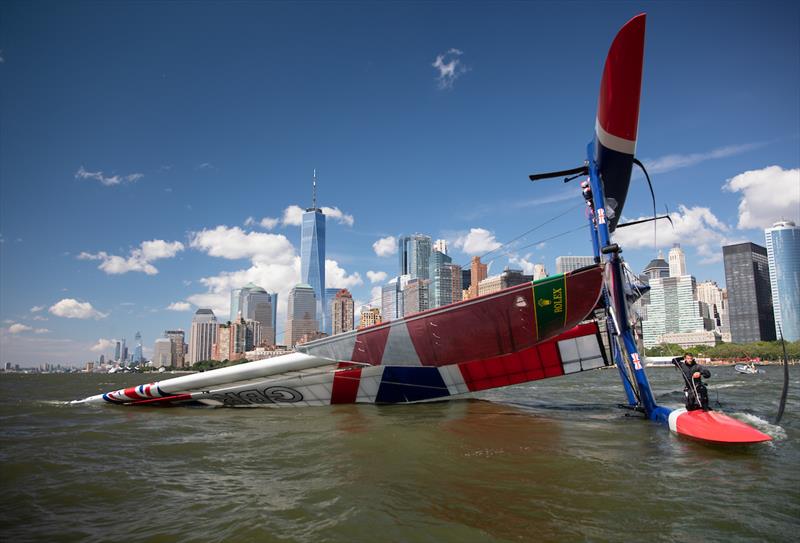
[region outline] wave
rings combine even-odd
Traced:
[[[744,412],[736,412],[729,414],[732,416],[755,427],[761,431],[771,436],[775,440],[784,440],[787,436],[785,429],[781,426],[772,424],[768,421],[756,415]]]

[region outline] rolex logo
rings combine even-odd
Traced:
[[[547,299],[540,299],[536,302],[539,307],[543,307],[551,305],[551,300]]]

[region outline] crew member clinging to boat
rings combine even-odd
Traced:
[[[686,409],[689,411],[700,409],[707,411],[710,409],[706,384],[702,383],[702,378],[710,378],[710,371],[701,365],[697,364],[692,354],[687,352],[683,357],[677,357],[673,359],[673,363],[681,370],[685,382],[684,393],[686,400]]]

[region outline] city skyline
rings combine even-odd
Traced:
[[[5,104],[0,159],[0,355],[7,362],[81,362],[109,353],[111,340],[143,332],[145,358],[152,358],[154,340],[170,329],[188,329],[197,308],[212,308],[221,322],[230,308],[230,291],[251,282],[278,294],[277,332],[285,321],[289,290],[300,282],[301,225],[309,177],[316,167],[323,182],[318,199],[327,218],[326,288],[348,288],[358,307],[380,298],[380,287],[397,274],[397,239],[418,232],[447,241],[449,256],[466,270],[472,256],[480,256],[555,215],[566,215],[486,260],[493,276],[507,265],[531,274],[537,262],[552,270],[556,256],[585,255],[590,247],[583,230],[554,238],[584,224],[579,189],[559,182],[530,184],[527,173],[575,165],[591,135],[602,59],[613,31],[636,11],[630,6],[589,7],[576,17],[567,8],[531,5],[499,6],[490,22],[473,6],[463,7],[464,24],[442,33],[419,24],[420,15],[447,20],[447,6],[364,8],[352,21],[365,32],[358,39],[335,35],[325,27],[345,15],[331,7],[240,7],[223,13],[212,7],[192,13],[181,40],[161,29],[99,53],[94,45],[133,14],[182,22],[187,12],[163,5],[108,10],[77,4],[43,14],[4,4],[3,13],[26,24],[3,26],[0,99]],[[721,17],[703,13],[702,7],[651,5],[638,152],[653,178],[660,209],[669,206],[675,227],[658,223],[658,249],[680,243],[692,262],[691,275],[725,285],[721,245],[742,241],[765,245],[764,229],[781,219],[798,221],[799,184],[797,31],[785,14],[750,6],[729,6]],[[656,256],[652,225],[620,229],[616,236],[632,269],[639,271]],[[625,211],[632,220],[653,213],[643,178],[635,176]],[[78,16],[86,20],[68,58],[53,54],[69,19]],[[308,24],[319,30],[284,59],[273,55],[294,45],[293,35]],[[436,56],[456,46],[462,53],[447,72],[431,66]],[[254,22],[272,16],[286,28],[262,40]],[[382,22],[388,13],[403,48],[383,43]],[[576,35],[567,44],[554,28],[569,18]],[[524,31],[531,19],[551,22],[534,38]],[[206,46],[203,24],[219,28],[221,34]],[[727,49],[728,54],[691,56],[686,51]],[[583,72],[586,80],[565,90],[562,86]],[[514,29],[499,38],[491,23]],[[95,73],[103,74],[104,86],[95,85]],[[796,20],[798,7],[785,7]]]

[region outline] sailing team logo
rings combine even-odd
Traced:
[[[636,370],[641,370],[642,368],[639,355],[638,353],[633,353],[631,356],[634,366]]]

